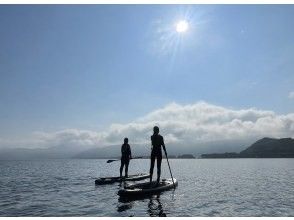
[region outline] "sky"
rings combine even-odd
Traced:
[[[73,144],[90,147],[121,142],[126,135],[136,142],[148,141],[154,124],[158,124],[169,142],[190,140],[192,144],[198,141],[269,136],[278,137],[294,136],[294,5],[0,5],[0,147],[33,147]],[[181,33],[176,32],[176,23],[184,19],[188,24],[188,31]]]

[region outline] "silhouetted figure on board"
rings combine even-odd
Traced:
[[[121,154],[122,152],[121,161],[120,172],[120,176],[122,179],[122,173],[124,165],[125,167],[125,177],[128,177],[128,168],[130,159],[132,158],[130,145],[128,143],[128,138],[125,138],[124,141],[124,143],[121,148]]]
[[[152,150],[151,151],[151,157],[150,176],[150,183],[151,185],[153,173],[155,161],[156,158],[157,160],[157,184],[159,184],[160,180],[161,170],[162,152],[161,148],[162,146],[166,154],[166,150],[163,137],[159,134],[159,127],[155,126],[153,129],[154,132],[152,136],[151,137]]]

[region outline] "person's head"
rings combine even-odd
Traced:
[[[124,144],[127,144],[128,142],[128,138],[124,138]]]
[[[154,126],[153,130],[154,132],[154,134],[159,134],[159,127],[158,126]]]

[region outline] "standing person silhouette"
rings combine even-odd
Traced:
[[[121,152],[122,154],[121,159],[120,174],[120,178],[122,178],[122,173],[124,165],[125,167],[125,178],[129,177],[128,176],[128,168],[130,159],[132,158],[130,145],[128,143],[128,138],[124,138],[124,143],[121,147]]]
[[[157,158],[157,183],[158,185],[160,181],[161,169],[162,153],[161,146],[162,146],[166,154],[166,150],[163,137],[159,134],[159,127],[155,126],[153,129],[154,132],[152,136],[151,137],[152,150],[151,151],[151,157],[150,176],[150,185],[152,182],[152,178],[154,167],[155,162],[155,158]]]

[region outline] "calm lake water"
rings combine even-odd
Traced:
[[[164,192],[159,195],[132,201],[121,201],[117,195],[120,185],[116,184],[100,186],[95,186],[94,182],[97,177],[117,175],[120,163],[116,161],[107,165],[106,160],[54,160],[32,161],[0,161],[0,216],[155,216],[162,212],[169,216],[294,216],[294,159],[170,159],[173,175],[179,182],[178,189]],[[148,172],[149,166],[149,160],[131,160],[129,174]],[[166,178],[170,178],[166,161],[164,161],[162,175]]]

